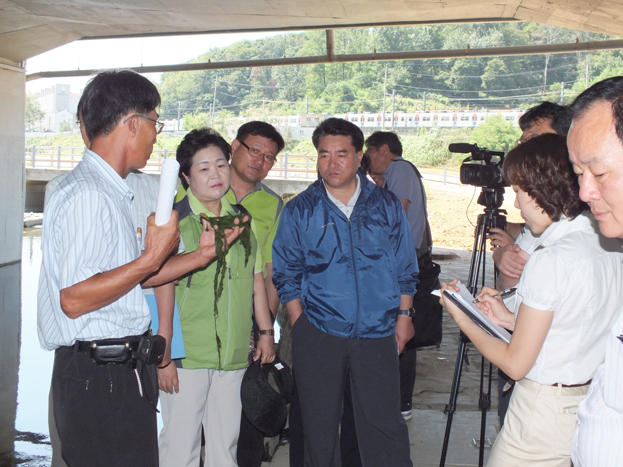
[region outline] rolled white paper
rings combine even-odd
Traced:
[[[160,226],[165,224],[170,220],[172,211],[174,198],[176,190],[180,164],[174,158],[166,158],[163,163],[161,171],[156,209],[155,220],[156,225]]]

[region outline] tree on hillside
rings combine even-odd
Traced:
[[[502,151],[506,153],[514,147],[522,132],[517,127],[513,127],[511,122],[504,121],[502,117],[498,115],[494,115],[487,118],[484,123],[474,128],[472,135],[472,139],[479,147],[486,148],[493,151]]]
[[[25,97],[25,121],[27,129],[31,129],[45,116],[44,112],[41,108],[37,99],[35,95],[28,92]]]
[[[213,70],[165,74],[160,88],[163,97],[162,112],[166,118],[176,117],[179,108],[183,114],[208,111],[214,99],[217,111],[224,108],[243,115],[261,112],[295,113],[304,111],[304,100],[307,95],[310,112],[377,112],[381,109],[385,67],[388,67],[387,86],[388,92],[395,89],[400,102],[419,101],[434,94],[448,98],[448,107],[484,106],[488,108],[506,108],[527,107],[543,99],[556,83],[565,82],[565,89],[575,89],[586,81],[586,54],[569,53],[542,55],[378,62],[338,63],[260,68]],[[582,40],[605,39],[609,37],[532,23],[517,22],[450,25],[341,29],[334,32],[336,54],[356,54],[393,51],[440,50],[574,42],[576,37]],[[196,61],[250,60],[299,56],[317,56],[326,54],[326,36],[324,31],[314,30],[240,42],[221,49],[214,49],[197,58]],[[589,79],[620,73],[621,52],[595,52],[590,55]],[[339,94],[350,96],[345,100],[336,100]],[[215,80],[217,84],[216,100],[214,96]],[[343,102],[336,109],[335,102]]]

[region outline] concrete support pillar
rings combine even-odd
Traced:
[[[24,161],[25,141],[25,76],[23,68],[18,64],[12,63],[0,58],[0,138],[0,207],[0,408],[0,465],[3,458],[12,456],[14,445],[20,342],[21,302],[21,256],[25,179]]]

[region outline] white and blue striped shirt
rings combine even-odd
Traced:
[[[118,300],[100,309],[74,319],[67,318],[60,305],[60,291],[100,273],[114,269],[135,260],[140,254],[132,213],[133,192],[128,185],[106,162],[93,152],[86,149],[82,162],[60,182],[50,199],[45,211],[42,238],[43,257],[38,296],[38,330],[41,346],[48,350],[71,345],[77,340],[90,340],[142,334],[147,330],[150,320],[149,310],[139,284]]]
[[[617,322],[611,330],[607,338],[605,361],[596,371],[587,395],[578,408],[578,423],[573,444],[572,459],[575,467],[617,467],[623,465],[623,342],[617,337],[623,335],[623,314],[621,314]]]

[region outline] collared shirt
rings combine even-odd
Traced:
[[[83,159],[74,170],[61,181],[49,200],[44,218],[42,238],[43,256],[38,295],[38,330],[41,346],[47,350],[71,345],[77,340],[90,340],[142,334],[147,330],[150,320],[148,307],[139,284],[118,300],[102,308],[73,319],[66,316],[60,306],[60,291],[100,273],[114,269],[135,260],[140,255],[132,214],[133,193],[127,184],[105,161],[92,151],[86,149]]]
[[[237,201],[234,191],[230,188],[226,194],[227,200],[232,204],[240,204],[247,209],[253,218],[257,229],[256,234],[263,260],[267,263],[272,263],[272,244],[274,240],[280,217],[284,204],[280,196],[262,182],[257,182],[254,190],[249,193],[241,199]]]
[[[593,376],[593,380],[586,397],[579,407],[577,413],[578,425],[575,435],[572,452],[572,459],[575,467],[617,467],[623,465],[623,343],[617,337],[623,335],[623,313],[620,313],[617,321],[610,331],[606,339],[605,361],[597,370]]]
[[[358,176],[356,176],[357,184],[356,190],[346,205],[332,195],[328,189],[326,191],[329,199],[333,202],[348,219],[350,219],[350,217],[361,192],[361,182]],[[326,186],[323,179],[321,179],[325,188],[326,189]]]
[[[135,195],[132,204],[132,211],[134,226],[136,227],[137,239],[141,251],[145,250],[145,239],[147,232],[147,219],[156,209],[159,187],[159,182],[155,177],[137,170],[128,173],[125,180]],[[184,253],[185,249],[181,236],[178,248],[178,254]],[[153,293],[153,288],[144,288],[143,291],[149,293]],[[138,228],[140,228],[142,233],[138,236]]]
[[[186,191],[186,195],[188,198],[190,207],[194,214],[199,215],[202,213],[210,217],[218,217],[205,207],[196,197],[192,192],[190,186]],[[236,212],[225,195],[221,199],[221,211],[218,216],[232,215],[236,213]],[[254,273],[261,273],[264,269],[264,263],[259,247],[254,259]],[[253,217],[251,220],[251,230],[257,242],[257,225]],[[229,262],[230,254],[229,250],[226,255],[226,261]],[[197,245],[193,247],[193,251],[198,248],[199,245],[197,240]]]
[[[515,242],[521,249],[529,254],[532,254],[537,245],[538,237],[533,235],[529,228],[525,227],[522,231],[518,236]]]
[[[606,336],[618,317],[623,297],[623,290],[619,286],[623,278],[622,253],[617,241],[600,237],[592,215],[587,213],[577,216],[574,220],[563,219],[550,225],[535,241],[535,250],[526,264],[517,288],[515,304],[510,310],[516,313],[522,303],[537,310],[552,311],[554,315],[549,331],[533,367],[525,377],[531,380],[546,385],[557,383],[570,385],[583,383],[591,379],[594,372],[604,359]]]

